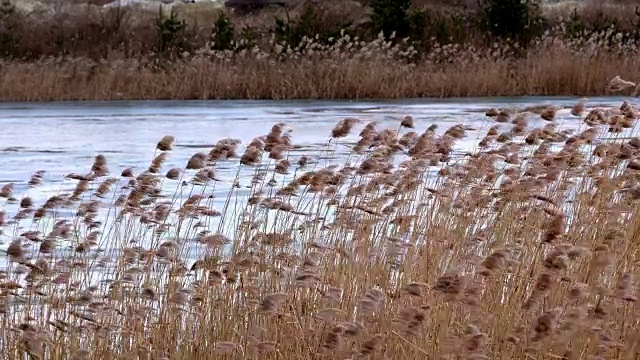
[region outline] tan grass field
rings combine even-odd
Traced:
[[[304,50],[280,48],[277,53],[268,53],[256,48],[237,52],[201,51],[196,55],[159,64],[150,60],[120,60],[95,62],[85,59],[51,59],[34,62],[4,62],[0,68],[0,101],[104,100],[125,99],[356,99],[389,98],[547,95],[590,96],[610,94],[605,87],[609,80],[619,74],[632,81],[640,81],[640,58],[637,48],[626,45],[606,45],[606,33],[586,40],[566,40],[554,37],[546,38],[523,56],[515,57],[505,48],[479,49],[455,45],[439,46],[423,59],[411,60],[416,52],[379,39],[368,44],[346,39],[331,47],[310,43]]]
[[[640,81],[640,50],[631,39],[639,17],[633,4],[602,4],[592,1],[579,6],[569,3],[543,6],[545,16],[559,24],[524,51],[482,41],[480,33],[469,32],[471,37],[461,44],[440,45],[434,42],[427,51],[416,51],[403,42],[386,42],[380,39],[364,41],[346,36],[330,45],[307,41],[292,50],[270,37],[275,17],[298,17],[305,7],[299,6],[286,13],[277,8],[250,15],[231,15],[237,33],[250,26],[257,35],[256,44],[250,46],[240,40],[233,51],[213,51],[211,27],[221,10],[209,4],[179,4],[174,6],[189,25],[186,35],[189,39],[189,49],[170,58],[156,54],[159,36],[154,22],[158,12],[129,9],[103,9],[95,6],[75,5],[51,12],[30,14],[22,18],[9,18],[12,30],[32,56],[27,61],[18,57],[0,62],[0,101],[103,100],[138,99],[342,99],[546,95],[586,96],[607,95],[606,83],[617,74],[636,82]],[[318,31],[329,31],[339,26],[341,19],[348,19],[356,23],[369,17],[358,2],[329,2],[316,10]],[[613,19],[620,28],[576,33],[568,29],[572,5],[586,29]],[[435,1],[415,4],[441,9],[447,19],[448,5]]]
[[[281,123],[247,145],[223,138],[208,152],[196,153],[182,167],[170,169],[164,165],[172,153],[174,137],[160,138],[148,169],[113,171],[118,166],[99,153],[86,174],[70,174],[65,181],[76,183],[74,192],[56,194],[40,204],[7,183],[0,190],[1,209],[0,227],[12,240],[7,244],[0,284],[0,352],[5,359],[427,359],[637,359],[640,354],[640,316],[637,299],[640,241],[640,139],[632,137],[640,111],[626,102],[619,107],[605,108],[582,102],[570,109],[546,108],[522,112],[507,108],[487,110],[488,131],[465,157],[451,151],[470,131],[461,123],[443,131],[406,117],[390,130],[349,118],[339,121],[319,155],[348,150],[349,158],[322,169],[308,156],[293,152],[296,137]],[[216,168],[231,165],[254,172],[253,176],[233,179],[223,208],[213,209],[211,195],[216,188]],[[577,131],[557,131],[558,118],[580,125]],[[31,195],[42,185],[42,173],[28,178]],[[348,133],[360,134],[356,143],[342,141]],[[199,248],[192,262],[186,249]],[[100,282],[96,270],[111,281]],[[102,222],[105,211],[112,222]],[[54,250],[56,244],[70,251]],[[214,218],[222,225],[211,227]]]

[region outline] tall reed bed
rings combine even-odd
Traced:
[[[1,353],[4,358],[67,359],[117,358],[122,359],[310,359],[315,358],[368,359],[637,359],[640,352],[640,329],[637,296],[639,210],[640,139],[633,137],[639,112],[626,101],[619,108],[591,107],[582,100],[572,108],[488,109],[486,129],[471,129],[462,123],[444,130],[406,116],[392,129],[350,118],[342,119],[327,137],[326,145],[312,154],[295,154],[294,135],[285,124],[275,124],[269,133],[243,145],[233,139],[222,139],[208,152],[196,152],[180,169],[164,166],[177,140],[169,135],[159,140],[148,167],[114,171],[106,156],[98,154],[85,174],[68,174],[72,188],[41,202],[33,200],[47,173],[37,172],[23,184],[4,184],[0,191],[2,238],[6,240],[0,284]],[[473,149],[460,149],[459,144],[472,131],[481,131]],[[237,176],[220,178],[217,168],[235,166]],[[214,199],[213,191],[228,188],[226,198]]]
[[[236,50],[216,51],[206,47],[195,53],[162,60],[148,58],[94,62],[86,59],[45,59],[33,62],[4,62],[0,68],[0,101],[152,99],[338,99],[545,95],[604,95],[606,82],[622,72],[633,81],[640,79],[639,48],[607,31],[586,38],[572,39],[549,34],[527,50],[498,45],[488,48],[454,45],[437,46],[421,57],[407,42],[386,41],[381,37],[369,43],[346,35],[333,41],[332,45],[323,45],[313,39],[307,39],[294,48],[272,41],[269,49],[245,48],[239,43]]]

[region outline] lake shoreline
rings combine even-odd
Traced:
[[[585,97],[600,96],[631,96],[631,93],[609,93],[605,86],[615,75],[633,81],[640,78],[640,58],[595,52],[589,56],[573,51],[548,51],[542,49],[522,58],[497,57],[493,58],[473,58],[471,54],[453,55],[448,63],[427,60],[415,62],[381,56],[368,59],[331,56],[300,58],[287,60],[231,55],[226,59],[215,59],[204,56],[195,56],[159,66],[155,63],[132,60],[96,63],[86,59],[72,60],[45,60],[33,62],[4,62],[0,68],[0,102],[113,100],[357,100],[434,98],[433,99],[484,97],[553,96]]]

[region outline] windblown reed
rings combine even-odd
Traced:
[[[411,359],[437,358],[500,359],[636,359],[640,352],[637,286],[640,216],[638,212],[640,139],[633,137],[638,110],[626,102],[619,108],[593,108],[584,100],[572,109],[553,109],[554,117],[543,116],[549,108],[487,110],[490,127],[475,149],[460,149],[456,144],[474,130],[461,124],[441,130],[410,118],[398,119],[398,127],[385,130],[350,117],[339,121],[320,154],[294,155],[293,135],[284,124],[275,124],[270,132],[243,147],[234,139],[223,139],[208,153],[195,153],[182,168],[165,169],[164,160],[172,155],[174,137],[159,139],[149,167],[113,173],[107,157],[97,154],[87,174],[69,174],[68,181],[77,183],[73,192],[62,192],[41,203],[31,199],[44,184],[43,172],[34,173],[24,195],[12,184],[2,185],[0,221],[8,245],[0,282],[1,351],[4,358],[73,359],[112,358],[204,359],[223,358],[307,359],[317,357]],[[217,166],[237,166],[236,178],[216,178]],[[345,145],[353,149],[346,158],[330,156]],[[227,198],[217,203],[212,192],[227,187]],[[510,120],[493,125],[501,113]],[[565,123],[574,123],[569,130],[558,129]],[[582,106],[587,114],[575,115]],[[333,159],[322,165],[318,158]]]

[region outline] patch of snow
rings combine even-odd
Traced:
[[[24,13],[29,13],[48,9],[48,6],[39,1],[35,0],[23,0],[19,1],[11,1],[17,11]]]
[[[108,7],[139,6],[148,7],[155,7],[159,5],[171,5],[183,3],[216,3],[222,0],[116,0],[103,6]]]

